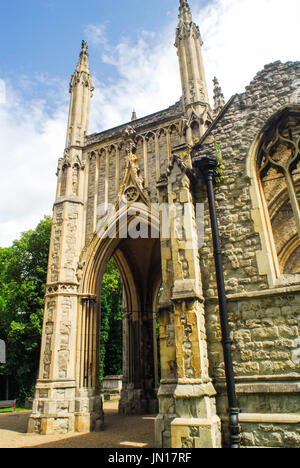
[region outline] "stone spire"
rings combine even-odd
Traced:
[[[179,15],[179,22],[176,33],[176,40],[175,45],[177,49],[180,69],[183,97],[184,105],[186,110],[192,107],[195,112],[201,115],[205,109],[209,109],[209,102],[205,75],[202,54],[202,46],[203,44],[198,26],[193,22],[190,8],[186,0],[180,0]]]
[[[214,105],[213,116],[216,117],[218,117],[217,116],[225,105],[225,101],[224,96],[222,92],[222,90],[216,77],[215,76],[213,80],[214,86],[213,97],[214,101]]]
[[[70,83],[70,102],[66,148],[69,148],[73,146],[82,146],[84,143],[84,139],[88,130],[90,106],[90,100],[93,90],[92,81],[89,68],[89,56],[87,52],[88,46],[86,42],[82,40],[82,47],[79,60],[74,74],[72,75]]]
[[[190,8],[186,0],[180,0],[180,6],[179,8],[180,14],[179,16],[180,20],[182,19],[187,22],[192,22],[192,17],[191,13]]]

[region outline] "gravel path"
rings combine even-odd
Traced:
[[[128,448],[132,447],[145,448],[154,448],[154,420],[155,416],[128,416],[124,417],[118,415],[118,401],[114,400],[104,403],[105,419],[105,424],[103,432],[65,435],[47,436],[26,433],[28,419],[31,412],[14,413],[6,413],[0,414],[0,448],[22,448],[26,447],[41,448]]]

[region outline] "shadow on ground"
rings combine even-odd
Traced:
[[[108,402],[104,404],[105,416],[105,422],[103,431],[95,433],[75,434],[69,435],[43,436],[35,434],[27,434],[27,422],[31,412],[12,414],[0,414],[0,448],[19,448],[23,447],[42,448],[130,448],[134,447],[143,448],[154,448],[154,420],[155,416],[119,416],[117,409],[117,404],[113,402]]]

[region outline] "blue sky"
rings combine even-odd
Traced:
[[[85,34],[85,27],[89,24],[106,24],[109,41],[118,42],[121,37],[129,36],[134,40],[142,30],[158,31],[164,24],[170,15],[174,4],[174,0],[153,0],[149,2],[141,0],[116,0],[112,1],[96,0],[45,0],[0,0],[0,26],[2,42],[1,63],[1,73],[35,73],[39,70],[50,74],[54,74],[67,78],[74,65],[77,55],[77,50]],[[176,16],[176,8],[173,12]]]
[[[1,49],[0,72],[0,160],[1,164],[0,181],[0,246],[7,246],[25,230],[35,227],[44,214],[51,214],[55,195],[57,161],[64,149],[69,99],[69,81],[78,60],[82,39],[88,40],[91,71],[96,89],[91,105],[90,133],[112,127],[130,120],[132,109],[141,117],[172,105],[181,95],[180,78],[174,42],[179,0],[80,0],[0,0],[0,31]],[[256,74],[267,63],[277,60],[299,60],[299,32],[300,0],[197,0],[189,0],[194,20],[199,25],[204,42],[203,51],[208,86],[211,94],[213,76],[217,76],[227,100],[236,92],[242,92]]]

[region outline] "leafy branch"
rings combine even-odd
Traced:
[[[224,179],[223,171],[224,169],[223,159],[222,155],[221,146],[219,142],[213,133],[212,133],[214,144],[215,156],[217,161],[217,165],[215,182],[217,183],[221,183]],[[199,138],[195,138],[193,144],[194,145],[188,145],[188,151],[182,152],[177,155],[181,158],[180,159],[184,161],[191,153],[192,148],[201,140]]]
[[[222,154],[221,147],[219,142],[216,138],[214,134],[212,134],[214,139],[214,143],[215,155],[217,162],[216,177],[215,181],[217,182],[215,183],[221,183],[224,179],[223,171],[224,167]]]

